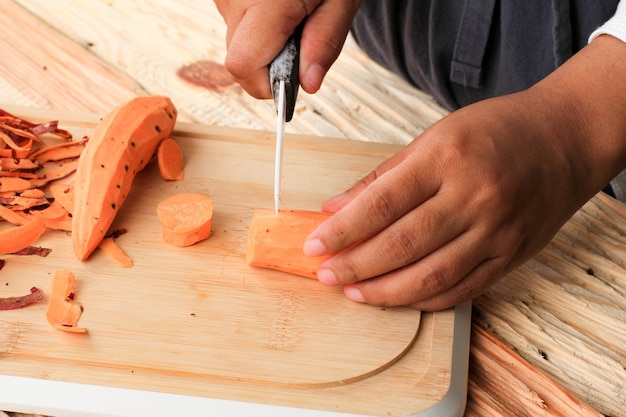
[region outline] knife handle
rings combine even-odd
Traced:
[[[275,105],[278,112],[278,98],[280,79],[285,80],[285,85],[286,108],[285,115],[285,121],[288,122],[292,119],[299,88],[299,70],[300,42],[303,24],[303,22],[298,25],[295,31],[290,37],[281,51],[269,65],[270,82]]]

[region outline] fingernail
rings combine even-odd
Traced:
[[[363,296],[361,291],[357,288],[352,286],[345,286],[344,289],[344,293],[349,300],[360,303],[366,302]]]
[[[327,269],[322,269],[317,272],[317,277],[319,282],[325,285],[332,286],[334,286],[338,284],[337,278],[336,276],[331,270]]]
[[[321,256],[326,254],[326,248],[324,244],[318,239],[314,238],[306,240],[303,246],[303,251],[306,256]]]
[[[313,63],[309,67],[304,74],[302,82],[310,89],[315,91],[319,90],[325,76],[325,70],[318,64]]]

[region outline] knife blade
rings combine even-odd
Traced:
[[[292,119],[299,87],[299,76],[298,78],[299,64],[300,40],[302,28],[302,22],[296,29],[294,33],[288,40],[282,50],[270,64],[269,69],[270,83],[277,114],[276,141],[275,167],[274,180],[274,202],[276,215],[278,215],[280,204],[281,187],[282,177],[282,160],[285,124]]]
[[[282,78],[279,82],[279,87],[277,109],[276,147],[275,160],[274,191],[274,203],[276,216],[278,216],[280,202],[282,171],[282,163],[284,135],[284,131],[286,120],[286,87],[285,82]]]

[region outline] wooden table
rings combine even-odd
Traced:
[[[573,218],[543,252],[474,301],[474,310],[467,415],[597,415],[626,416],[626,212],[625,206],[598,195]],[[274,131],[273,103],[253,99],[232,82],[221,66],[225,55],[224,24],[212,1],[86,1],[4,0],[0,4],[0,105],[15,105],[78,112],[105,114],[121,103],[137,95],[162,94],[170,96],[176,104],[183,120],[213,125]],[[318,95],[301,94],[293,122],[286,127],[288,132],[361,140],[405,144],[447,113],[428,97],[369,61],[350,40]]]

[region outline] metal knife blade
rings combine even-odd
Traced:
[[[279,82],[279,87],[277,109],[278,113],[277,117],[276,140],[275,166],[274,187],[274,197],[275,213],[277,217],[278,215],[280,203],[280,197],[282,174],[282,159],[283,151],[284,131],[286,120],[286,85],[285,81],[281,79]]]
[[[282,171],[282,160],[285,123],[290,121],[293,117],[296,100],[299,88],[299,79],[298,75],[299,69],[300,38],[303,24],[301,23],[296,29],[294,33],[288,40],[284,48],[271,63],[269,67],[270,83],[277,113],[276,146],[274,187],[274,195],[275,211],[277,216],[279,210],[280,202]]]

